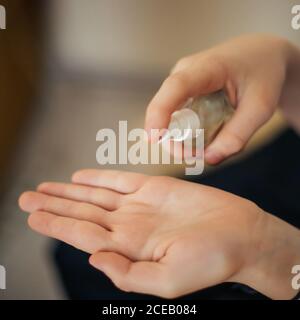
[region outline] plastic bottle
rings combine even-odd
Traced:
[[[211,94],[189,99],[183,108],[173,113],[168,128],[170,133],[174,129],[179,129],[177,135],[173,135],[171,139],[174,141],[181,142],[191,137],[184,133],[184,129],[191,129],[192,138],[196,138],[196,129],[204,129],[204,144],[207,145],[212,141],[222,126],[233,114],[234,110],[224,91],[220,90]],[[163,137],[164,139],[169,137]]]

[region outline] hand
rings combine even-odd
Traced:
[[[148,106],[145,124],[145,128],[149,132],[151,128],[159,129],[167,128],[172,113],[181,106],[188,98],[216,91],[222,88],[226,90],[230,99],[236,110],[233,117],[222,129],[214,140],[207,148],[205,154],[206,161],[211,164],[216,164],[241,150],[246,144],[250,138],[264,123],[270,119],[279,103],[282,107],[289,121],[300,129],[300,108],[299,104],[300,96],[299,86],[300,78],[300,50],[293,46],[285,40],[271,36],[261,35],[252,35],[237,38],[200,53],[183,58],[175,66],[170,75],[164,82],[160,89]]]
[[[295,293],[290,287],[291,265],[300,253],[300,249],[298,230],[267,214],[249,201],[217,189],[166,177],[151,177],[135,173],[95,170],[82,170],[73,176],[73,184],[43,183],[37,188],[37,192],[25,192],[20,199],[20,205],[23,210],[31,213],[28,221],[31,228],[43,234],[63,241],[91,254],[90,263],[103,272],[122,290],[151,294],[169,298],[175,297],[226,281],[233,281],[248,284],[273,297],[292,297]]]

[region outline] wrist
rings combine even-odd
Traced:
[[[292,272],[292,268],[296,265],[300,265],[300,231],[287,223],[267,213],[262,211],[261,219],[254,231],[255,235],[251,244],[251,247],[245,258],[245,263],[239,272],[233,277],[232,281],[239,282],[247,285],[267,296],[273,299],[291,299],[295,297],[297,292],[292,285],[292,280],[295,275]]]

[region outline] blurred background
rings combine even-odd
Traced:
[[[7,15],[7,30],[0,30],[0,239],[0,264],[7,268],[7,290],[0,292],[0,299],[63,299],[68,298],[50,254],[52,245],[48,240],[30,231],[26,225],[26,215],[20,212],[17,203],[18,195],[25,190],[34,189],[37,184],[46,180],[68,181],[73,171],[85,167],[99,167],[94,156],[98,145],[95,139],[98,130],[105,127],[116,128],[119,120],[129,120],[129,127],[142,127],[146,106],[172,67],[179,58],[214,45],[231,37],[247,33],[260,32],[281,35],[300,45],[300,33],[291,29],[291,7],[298,1],[280,0],[163,0],[88,0],[1,0],[0,4],[5,6]],[[242,157],[248,157],[260,147],[278,136],[286,126],[280,115],[276,115],[255,137]],[[182,175],[182,168],[169,166],[128,166],[117,167],[151,174]],[[235,158],[236,162],[243,160]]]

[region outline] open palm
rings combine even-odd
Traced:
[[[231,280],[239,270],[245,259],[244,251],[250,259],[254,229],[258,229],[263,216],[262,211],[248,201],[221,190],[168,177],[150,177],[141,174],[106,170],[82,170],[73,175],[72,184],[44,183],[39,186],[36,192],[25,192],[20,199],[20,205],[23,210],[31,213],[28,221],[31,228],[43,234],[63,241],[91,254],[90,263],[108,275],[117,286],[124,290],[157,295],[170,298],[185,294],[222,282]]]

